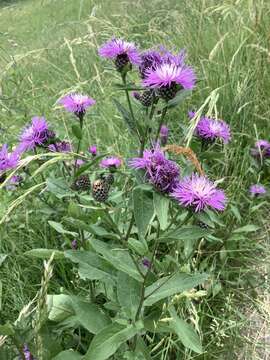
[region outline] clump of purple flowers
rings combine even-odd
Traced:
[[[266,194],[267,191],[266,190],[264,186],[260,184],[253,184],[252,186],[251,184],[249,191],[253,196],[257,196],[261,195]]]
[[[40,146],[45,145],[50,136],[55,136],[48,130],[48,125],[44,117],[33,117],[32,120],[31,125],[30,125],[24,129],[24,130],[20,136],[20,143],[17,149],[18,152],[23,152],[25,151],[34,149],[36,146]]]
[[[192,174],[191,176],[184,177],[177,185],[174,189],[171,196],[179,202],[182,206],[191,208],[193,211],[198,212],[205,210],[207,208],[212,208],[222,212],[225,208],[227,199],[223,191],[217,188],[214,183],[204,176],[196,174]]]
[[[118,157],[108,157],[100,161],[100,167],[105,168],[117,168],[121,166],[122,162]]]
[[[225,121],[207,117],[201,117],[196,127],[196,135],[203,140],[210,142],[214,142],[216,140],[220,140],[224,142],[224,144],[226,144],[230,141],[231,137],[230,127],[229,126]],[[189,115],[191,119],[195,116],[195,112],[189,112]]]
[[[27,345],[24,345],[23,352],[25,359],[26,360],[35,360],[35,359],[31,353]]]
[[[140,64],[140,57],[136,47],[133,42],[127,42],[121,39],[113,38],[101,46],[98,51],[100,56],[103,57],[114,60],[117,71],[121,72],[126,69],[128,70],[131,68],[131,64],[138,65]]]
[[[59,142],[58,142],[51,144],[48,146],[48,150],[52,152],[59,152],[63,153],[70,152],[72,151],[72,147],[70,143],[71,142],[61,141]]]
[[[156,187],[156,189],[164,193],[170,193],[174,189],[177,184],[179,180],[180,171],[178,165],[173,161],[167,159],[164,152],[160,148],[158,144],[156,147],[151,150],[145,150],[143,153],[143,157],[139,158],[134,158],[129,161],[129,166],[135,169],[143,169],[147,180]]]
[[[256,147],[251,149],[251,154],[255,157],[259,157],[266,158],[270,157],[270,143],[266,140],[261,139],[257,141],[256,140],[255,146]]]
[[[77,117],[81,119],[84,116],[87,109],[95,104],[97,102],[92,98],[82,94],[73,93],[68,95],[67,95],[60,99],[59,102],[68,112],[70,112],[74,113]]]
[[[14,151],[10,153],[8,151],[8,145],[6,144],[4,144],[1,149],[0,152],[0,174],[5,172],[6,171],[14,168],[17,166],[20,159],[20,155],[18,151]]]

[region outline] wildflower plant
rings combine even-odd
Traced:
[[[24,358],[65,359],[97,360],[114,359],[151,359],[156,350],[151,342],[155,337],[159,343],[165,334],[174,337],[182,351],[189,351],[199,354],[204,352],[199,326],[190,315],[188,303],[195,292],[198,303],[204,295],[212,296],[211,289],[207,284],[214,275],[204,271],[204,265],[193,268],[194,261],[199,261],[197,250],[202,241],[206,244],[215,242],[223,244],[223,240],[219,238],[222,213],[226,211],[229,203],[229,197],[222,188],[223,183],[205,173],[204,164],[200,164],[200,157],[179,138],[179,144],[169,144],[169,133],[174,131],[168,122],[170,109],[180,110],[178,106],[196,85],[196,77],[194,69],[186,63],[186,54],[183,50],[175,54],[164,48],[140,52],[134,43],[114,38],[100,47],[98,53],[102,58],[113,62],[121,82],[116,85],[116,91],[123,92],[126,100],[126,105],[114,98],[114,103],[119,111],[136,146],[132,154],[120,154],[104,151],[102,147],[85,143],[84,130],[91,121],[91,115],[100,103],[86,94],[71,93],[64,96],[58,102],[66,113],[71,113],[69,125],[73,135],[72,141],[59,138],[45,117],[34,117],[31,123],[22,132],[14,152],[8,152],[8,145],[3,145],[0,152],[0,168],[2,179],[2,187],[9,186],[23,194],[12,206],[12,211],[27,197],[31,197],[35,191],[38,199],[46,208],[47,224],[53,236],[59,239],[59,246],[51,249],[42,248],[29,251],[26,255],[41,258],[52,258],[72,274],[69,286],[58,293],[48,294],[48,282],[41,303],[37,303],[38,311],[30,313],[38,327],[33,329],[29,323],[23,328],[8,324],[1,331],[13,340],[19,355]],[[227,144],[231,138],[230,127],[223,121],[203,117],[199,122],[194,135],[211,141],[220,140]],[[129,83],[129,71],[137,72],[138,84]],[[40,176],[41,183],[28,187],[33,175]],[[254,194],[262,194],[263,190],[256,185],[250,191]],[[266,155],[268,147],[264,144],[260,150]],[[93,138],[91,144],[96,144],[98,140]],[[54,275],[51,268],[49,280]],[[54,346],[48,346],[51,340]]]

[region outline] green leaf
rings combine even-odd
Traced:
[[[58,295],[48,295],[47,298],[48,315],[48,319],[52,321],[59,322],[75,314],[75,312],[73,308],[72,300],[70,296],[65,294],[60,294]]]
[[[168,224],[168,214],[170,199],[160,194],[155,192],[153,198],[154,202],[154,206],[157,217],[159,221],[161,230],[165,230],[167,228]]]
[[[88,162],[87,163],[82,165],[83,166],[80,166],[75,175],[75,177],[77,177],[79,176],[91,167],[97,163],[104,157],[108,155],[107,153],[104,154],[96,156],[95,157],[92,161]]]
[[[60,353],[55,357],[51,360],[80,360],[82,359],[82,355],[72,350],[65,350]]]
[[[125,312],[128,318],[135,320],[135,316],[140,303],[141,295],[141,289],[142,285],[137,281],[125,273],[119,271],[117,279],[117,295],[119,303]]]
[[[178,336],[179,340],[182,342],[185,347],[190,349],[197,353],[202,354],[203,350],[200,339],[198,335],[195,331],[192,326],[188,324],[183,320],[179,318],[174,308],[175,307],[170,307],[169,312],[173,319],[174,320],[170,321],[170,326],[173,330]]]
[[[114,354],[121,345],[133,337],[141,330],[143,326],[137,327],[133,325],[125,326],[115,323],[108,326],[102,330],[94,337],[86,354],[83,358],[83,360],[105,360]]]
[[[113,99],[113,101],[124,120],[127,125],[127,126],[131,133],[138,133],[136,132],[137,128],[136,124],[134,121],[129,111],[115,99]]]
[[[57,231],[58,233],[63,234],[72,235],[70,236],[77,237],[78,235],[78,233],[69,231],[64,229],[63,225],[61,223],[53,221],[48,221],[49,225]]]
[[[72,302],[77,318],[81,325],[91,333],[96,334],[111,323],[110,318],[102,312],[101,311],[96,304],[89,303],[78,299],[76,297],[72,297]]]
[[[124,272],[136,280],[142,282],[143,280],[142,276],[141,276],[132,260],[131,256],[129,254],[128,250],[119,248],[114,248],[103,242],[95,239],[91,239],[91,245],[93,246],[94,250],[103,255],[104,258],[116,269]]]
[[[149,225],[154,215],[153,201],[152,194],[149,190],[145,190],[143,186],[137,186],[133,191],[133,201],[134,213],[135,221],[137,226],[140,239],[144,239],[145,236]]]
[[[8,323],[7,323],[3,325],[0,325],[0,335],[5,336],[13,336],[15,333],[15,331],[12,324]]]
[[[62,259],[65,257],[63,252],[58,250],[53,249],[39,248],[37,249],[33,249],[25,252],[24,254],[28,256],[34,257],[42,259],[50,259],[53,253],[54,253],[54,259]]]
[[[249,224],[234,230],[233,232],[234,234],[245,233],[254,232],[260,229],[260,227],[252,224]]]
[[[0,254],[0,266],[3,264],[7,257],[7,255],[5,254]]]
[[[176,240],[181,240],[186,241],[193,240],[197,240],[204,237],[208,234],[209,234],[209,231],[198,226],[183,226],[183,227],[176,229],[163,233],[159,240],[161,241],[159,242],[170,242]]]
[[[188,97],[191,93],[193,91],[189,90],[181,90],[177,92],[176,96],[167,103],[166,106],[168,108],[176,107],[177,106],[184,101],[186,97]]]
[[[138,254],[142,256],[144,256],[149,250],[146,242],[142,242],[138,240],[131,238],[128,241],[128,243],[131,249],[135,251]]]
[[[79,264],[79,270],[78,270],[80,278],[84,280],[88,279],[91,280],[105,280],[107,279],[112,282],[113,280],[113,272],[111,266],[109,265],[94,252],[86,251],[77,251],[69,250],[64,253],[65,257],[69,259],[73,262]]]
[[[77,139],[79,140],[83,139],[81,138],[83,137],[81,128],[79,124],[73,124],[72,127],[72,132]]]
[[[208,276],[207,274],[199,274],[191,275],[184,273],[177,273],[171,276],[167,276],[160,279],[151,285],[147,287],[145,293],[146,299],[143,305],[150,306],[162,299],[166,298],[175,294],[184,292],[185,291],[190,290],[195,287],[207,280]]]
[[[70,188],[64,180],[60,178],[61,179],[48,178],[46,182],[47,183],[47,187],[46,189],[57,197],[57,198],[61,199],[67,196],[72,197],[74,197],[75,196],[73,192],[70,189]]]

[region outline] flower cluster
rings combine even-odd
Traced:
[[[213,142],[216,140],[220,140],[225,144],[226,144],[230,141],[231,137],[230,127],[229,126],[225,121],[211,118],[202,116],[204,117],[200,118],[195,130],[195,132],[196,136],[205,141],[209,142]],[[194,118],[195,114],[194,112],[189,112],[189,116],[192,120]]]
[[[21,152],[34,149],[37,146],[41,146],[45,144],[51,135],[49,131],[48,125],[45,118],[43,117],[33,117],[32,120],[31,124],[25,128],[20,136],[20,143],[18,147],[18,151]]]
[[[160,191],[164,193],[170,193],[176,185],[179,180],[180,171],[178,165],[174,162],[167,159],[164,152],[160,148],[158,144],[154,149],[150,150],[145,150],[143,153],[143,157],[134,158],[129,161],[129,166],[137,170],[141,169],[145,170],[145,175],[147,180],[152,184]]]

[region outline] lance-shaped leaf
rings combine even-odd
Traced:
[[[120,248],[115,248],[101,241],[95,239],[91,239],[91,244],[96,252],[102,254],[105,259],[116,269],[122,271],[126,273],[133,278],[141,282],[143,281],[143,279],[139,272],[130,255],[129,254],[128,250]]]
[[[151,221],[154,216],[154,210],[153,203],[152,192],[150,192],[148,187],[144,187],[144,185],[136,187],[133,191],[133,204],[135,221],[137,226],[140,239],[144,239],[149,225]]]
[[[167,276],[160,279],[151,285],[146,288],[144,305],[150,306],[162,299],[163,299],[178,293],[189,290],[197,286],[207,280],[208,276],[207,274],[199,274],[191,275],[184,273],[177,273],[171,276]]]
[[[173,331],[177,334],[179,339],[183,344],[185,347],[190,349],[197,353],[201,354],[203,352],[202,345],[200,339],[198,335],[191,325],[187,323],[183,320],[179,318],[173,306],[171,306],[169,310],[172,317],[172,319],[170,322],[170,326]]]
[[[143,327],[143,323],[136,323],[136,326],[133,325],[125,326],[115,323],[108,326],[102,330],[94,337],[86,354],[83,358],[83,360],[105,360],[114,354],[121,345],[136,335]]]

